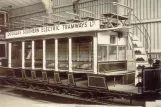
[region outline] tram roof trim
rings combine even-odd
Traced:
[[[50,35],[61,34],[68,33],[83,32],[95,31],[100,29],[100,21],[98,20],[94,20],[96,21],[87,21],[75,23],[66,24],[58,25],[51,26],[39,27],[27,29],[14,31],[8,32],[6,32],[5,37],[6,35],[6,39],[24,38],[27,37],[33,37],[47,35],[45,36]]]

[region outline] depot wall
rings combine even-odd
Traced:
[[[142,24],[145,27],[150,35],[151,39],[151,42],[152,52],[161,53],[161,29],[160,31],[161,25],[161,11],[160,13],[161,7],[161,0],[124,0],[124,4],[134,9],[133,14],[134,14],[144,23],[140,24],[142,25],[138,24],[139,25],[141,26],[141,29],[143,29]],[[139,30],[135,29],[134,33],[137,35],[141,35]],[[145,41],[143,41],[143,38],[142,39],[142,40],[144,43]],[[133,17],[132,19],[134,19]]]

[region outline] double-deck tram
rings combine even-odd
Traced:
[[[61,22],[48,26],[39,27],[20,30],[7,32],[6,34],[6,38],[8,45],[8,59],[2,61],[3,68],[5,71],[6,76],[1,76],[1,85],[10,87],[22,90],[31,91],[42,93],[51,94],[56,93],[62,96],[66,95],[75,96],[87,100],[91,99],[96,98],[96,100],[103,100],[112,98],[121,98],[130,99],[131,105],[133,99],[143,96],[147,92],[152,92],[157,93],[160,88],[159,86],[160,82],[159,78],[160,77],[156,76],[157,79],[148,77],[149,75],[152,77],[157,74],[159,75],[160,70],[155,67],[150,67],[148,60],[148,56],[145,50],[138,37],[129,33],[131,28],[128,21],[129,17],[111,13],[106,13],[102,16],[107,20],[97,19],[93,17],[82,17],[80,21],[80,19],[73,19],[67,23]],[[150,88],[146,81],[150,82],[154,80],[159,84]],[[142,71],[143,65],[149,67],[145,67]],[[110,19],[114,19],[114,21],[109,20]],[[151,82],[151,86],[153,85]]]

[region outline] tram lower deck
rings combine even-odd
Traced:
[[[80,23],[85,23],[88,25],[86,27],[80,29],[76,28],[72,30],[65,29],[60,31],[55,34],[56,31],[43,33],[39,29],[43,28],[37,28],[38,33],[29,32],[29,34],[20,33],[24,31],[13,31],[6,34],[8,45],[8,59],[2,61],[3,68],[5,72],[5,76],[2,76],[0,80],[2,85],[9,85],[12,87],[18,87],[24,89],[30,89],[40,91],[61,93],[65,93],[77,96],[83,96],[87,97],[100,99],[103,97],[108,98],[126,98],[130,99],[130,104],[133,98],[143,96],[143,87],[136,87],[135,83],[136,79],[135,77],[137,67],[136,60],[133,60],[133,50],[129,48],[129,43],[128,27],[120,27],[116,28],[100,29],[99,19],[95,21],[79,22]],[[62,25],[57,25],[58,29],[64,26]],[[31,31],[33,29],[28,29]]]

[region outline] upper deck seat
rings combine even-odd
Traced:
[[[49,26],[56,25],[54,23],[45,23],[43,24]]]
[[[119,24],[115,22],[113,22],[104,21],[101,23],[105,25],[112,24],[113,26],[117,26]],[[109,26],[110,28],[110,25]]]
[[[82,20],[78,19],[68,19],[67,22],[75,23],[80,22],[82,22]]]
[[[26,30],[27,29],[33,28],[33,26],[25,26]]]
[[[37,24],[35,24],[31,26],[35,27],[42,27],[44,25]]]
[[[53,22],[53,24],[66,24],[66,22],[62,21],[57,21]]]
[[[114,18],[120,20],[128,20],[128,18],[129,17],[120,15],[113,13],[106,13],[102,15],[107,18]]]
[[[93,17],[87,16],[88,17],[83,17],[80,19],[89,21],[98,20],[98,19]]]
[[[108,21],[106,22],[110,22],[110,25],[113,25],[110,27],[114,27],[118,26],[119,27],[126,26],[127,21],[129,18],[127,16],[123,15],[119,15],[115,13],[106,13],[101,15]],[[116,23],[116,24],[115,25],[115,23]]]

